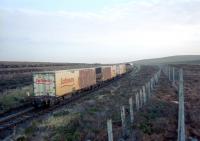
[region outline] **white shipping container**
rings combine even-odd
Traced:
[[[55,90],[55,74],[53,73],[44,74],[42,73],[38,73],[33,75],[34,83],[34,95],[37,96],[47,95],[48,94],[50,96],[55,96],[56,91]]]

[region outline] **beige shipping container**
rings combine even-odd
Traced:
[[[125,64],[121,64],[119,65],[120,69],[120,74],[122,74],[126,73],[126,65]]]
[[[117,73],[117,70],[116,65],[112,65],[114,66],[111,66],[111,76],[112,78],[116,77]]]
[[[80,89],[83,89],[91,86],[96,84],[96,73],[95,68],[90,68],[86,69],[80,69],[79,72],[79,83]]]
[[[95,69],[93,68],[89,69],[85,68],[87,69],[66,70],[56,71],[44,72],[36,73],[33,75],[34,81],[34,95],[37,96],[47,96],[45,95],[52,96],[62,96],[73,92],[96,84],[96,76]]]
[[[120,65],[116,65],[116,74],[119,75],[120,75]]]
[[[80,89],[79,82],[79,70],[63,70],[61,71],[56,71],[55,74],[56,91],[56,96],[63,96],[64,94],[73,92]]]
[[[102,80],[104,81],[108,80],[112,78],[111,70],[111,66],[105,66],[107,67],[102,67]]]

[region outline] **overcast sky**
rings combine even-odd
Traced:
[[[92,63],[96,62],[103,63],[112,63],[137,60],[140,59],[161,57],[165,56],[189,54],[200,54],[200,0],[58,0],[0,0],[0,61],[37,61],[60,62],[81,62]]]

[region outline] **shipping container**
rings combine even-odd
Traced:
[[[114,66],[111,66],[111,76],[112,78],[116,77],[117,74],[116,65],[112,65]]]
[[[112,78],[111,70],[111,66],[107,66],[105,67],[106,66],[102,67],[102,80],[104,81],[108,80]]]
[[[68,93],[70,93],[80,89],[79,82],[79,71],[77,70],[65,70],[61,71],[55,71],[55,75],[56,91],[56,96],[62,96]]]
[[[52,71],[52,73],[38,73],[33,75],[34,87],[34,95],[37,96],[49,95],[50,96],[55,96],[56,91],[55,90],[55,75]]]
[[[84,69],[66,70],[65,70],[39,73],[36,73],[33,75],[34,79],[34,95],[37,96],[62,96],[73,92],[96,84],[96,78],[95,69],[93,68],[86,69],[88,68]]]
[[[118,65],[117,66],[117,73],[118,75],[122,75],[122,74],[126,73],[126,65],[124,64],[120,64]]]
[[[125,64],[121,64],[121,69],[120,69],[122,74],[125,74],[126,72],[126,65]]]
[[[96,84],[96,73],[95,68],[91,68],[93,69],[80,69],[79,72],[79,83],[80,89],[83,89],[91,86]]]
[[[120,65],[116,65],[116,73],[117,75],[121,75],[120,72]]]

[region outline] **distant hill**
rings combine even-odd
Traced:
[[[200,55],[182,55],[178,56],[172,56],[160,58],[151,59],[147,59],[135,61],[133,61],[133,63],[138,64],[144,64],[148,65],[147,64],[151,65],[156,64],[200,64]]]

